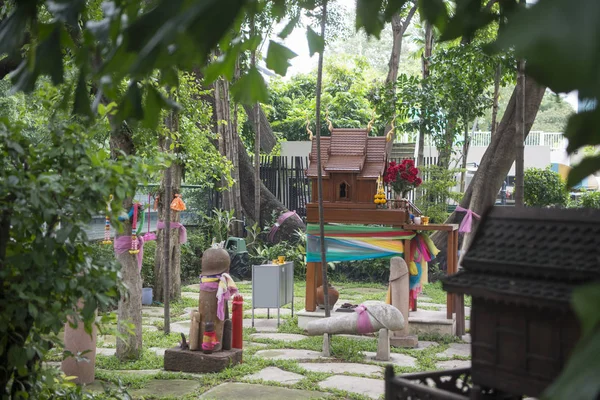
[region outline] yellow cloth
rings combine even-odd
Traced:
[[[410,275],[414,275],[412,276],[418,275],[418,270],[415,262],[413,261],[411,261],[409,265],[409,271]]]
[[[201,283],[215,282],[220,281],[220,278],[201,278]]]
[[[428,262],[424,261],[422,261],[421,268],[422,268],[421,279],[420,281],[421,285],[424,285],[428,283]]]
[[[391,284],[388,284],[388,288],[386,296],[385,303],[390,305],[392,304],[391,295]]]

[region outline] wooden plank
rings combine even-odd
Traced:
[[[447,232],[457,231],[459,226],[458,224],[435,224],[423,225],[407,224],[403,224],[403,229],[414,231],[449,231]]]
[[[456,246],[454,242],[455,237],[452,231],[448,234],[447,247],[447,275],[452,275],[454,272],[454,260],[456,256],[455,251]],[[452,293],[447,293],[447,318],[451,320],[454,310],[454,297]]]
[[[406,220],[407,216],[405,211],[401,210],[362,209],[358,213],[356,208],[328,208],[324,207],[324,219],[325,223],[368,224],[401,225]],[[318,211],[318,207],[312,207],[310,203],[307,212],[307,222],[312,223],[319,223]]]
[[[306,270],[306,277],[305,300],[305,307],[306,311],[311,311],[311,312],[316,310],[316,291],[317,287],[322,285],[322,272],[321,263],[315,262],[308,262]]]
[[[461,337],[465,334],[465,319],[464,298],[464,294],[454,293],[454,300],[455,302],[454,307],[456,311],[456,336]]]

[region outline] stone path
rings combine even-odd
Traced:
[[[470,335],[464,335],[463,340],[468,343],[451,343],[446,346],[434,341],[419,341],[418,348],[392,351],[388,362],[375,360],[376,352],[362,351],[364,358],[361,362],[349,362],[331,357],[324,357],[320,351],[315,351],[315,342],[303,334],[278,332],[276,310],[271,309],[271,319],[259,318],[254,319],[254,333],[245,336],[244,347],[253,358],[247,362],[259,359],[274,361],[278,366],[259,363],[260,367],[243,375],[233,373],[231,382],[224,383],[198,395],[203,390],[198,375],[184,374],[174,377],[187,379],[161,379],[162,369],[132,370],[120,370],[118,375],[144,377],[143,388],[128,390],[134,399],[147,397],[158,398],[164,397],[179,398],[191,395],[195,398],[206,399],[238,398],[264,400],[276,399],[295,400],[330,397],[330,390],[340,390],[369,398],[378,399],[384,394],[383,365],[389,364],[414,371],[423,371],[423,361],[429,366],[432,359],[436,369],[450,369],[471,367]],[[418,318],[433,320],[445,314],[445,304],[435,304],[431,298],[419,296],[419,305],[430,309],[422,309],[410,315],[411,319]],[[158,330],[154,323],[162,327],[164,307],[145,307],[142,310],[145,331]],[[361,297],[381,293],[381,289],[369,288],[349,288],[341,301],[356,304],[362,303]],[[115,353],[115,336],[99,336],[97,355],[111,358]],[[364,349],[376,344],[376,335],[335,335],[355,341]],[[171,332],[188,334],[190,323],[188,319],[171,323]],[[163,357],[165,348],[146,345],[145,350]],[[246,329],[251,327],[251,310],[245,310],[243,325]],[[284,324],[291,315],[290,308],[282,308],[280,323]],[[183,297],[197,300],[198,292],[182,292]],[[255,309],[255,316],[266,317],[267,309]],[[188,316],[193,307],[186,307],[181,314],[172,317]],[[293,385],[313,390],[302,390],[284,387]],[[262,341],[278,341],[277,346]],[[92,387],[97,389],[102,386],[97,381]],[[169,343],[161,340],[159,346],[165,346]],[[294,372],[288,371],[290,365],[295,366]],[[287,347],[298,347],[280,349],[282,343]],[[250,296],[244,296],[247,305]],[[97,367],[97,371],[108,371]]]

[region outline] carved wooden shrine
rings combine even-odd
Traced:
[[[495,207],[484,216],[471,246],[462,262],[463,271],[444,279],[444,289],[452,293],[472,296],[471,317],[472,369],[454,370],[455,375],[467,374],[473,383],[470,388],[453,384],[437,389],[424,385],[426,374],[433,376],[440,373],[411,374],[393,377],[393,371],[387,374],[386,399],[484,398],[491,393],[504,393],[506,398],[519,398],[523,395],[538,397],[559,376],[578,340],[580,333],[580,325],[571,306],[571,295],[578,286],[600,280],[600,210],[580,210],[516,208]],[[447,397],[449,393],[462,394],[457,397]]]
[[[331,137],[321,137],[321,158],[322,166],[324,223],[360,224],[373,224],[397,227],[408,231],[441,230],[448,231],[448,274],[457,273],[458,225],[433,224],[429,225],[416,225],[410,224],[409,212],[404,209],[378,208],[372,199],[377,191],[377,181],[384,173],[393,143],[384,137],[369,137],[369,129],[338,129],[330,127]],[[307,223],[319,223],[318,198],[317,141],[313,141],[307,174],[312,186],[312,199],[307,205]],[[321,262],[307,262],[305,307],[307,311],[316,311],[316,290],[322,283]],[[447,306],[448,319],[453,317],[455,299],[449,294]],[[407,262],[412,259],[410,241],[406,239],[404,257]],[[458,325],[457,332],[465,330]]]

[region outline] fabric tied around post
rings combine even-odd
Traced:
[[[355,308],[355,312],[358,313],[357,326],[357,332],[360,334],[364,334],[373,332],[373,327],[370,320],[366,305],[362,304]]]
[[[235,295],[238,291],[237,286],[229,274],[225,273],[220,275],[210,276],[201,276],[200,290],[205,291],[212,291],[216,292],[217,301],[217,317],[222,321],[225,317],[225,303]]]
[[[121,236],[114,239],[114,250],[116,255],[120,255],[130,250],[132,246],[132,236]],[[138,272],[141,272],[142,265],[143,259],[143,252],[144,239],[141,235],[137,237],[139,251],[136,255],[138,264]]]
[[[279,228],[284,222],[286,220],[290,217],[295,215],[297,218],[301,220],[299,216],[297,215],[295,211],[289,211],[284,213],[280,216],[279,217],[274,225],[271,229],[268,237],[270,242],[274,242],[275,235]]]
[[[170,222],[170,229],[179,229],[179,238],[180,244],[186,243],[187,239],[187,233],[186,229],[181,223],[177,222]],[[159,220],[157,224],[157,230],[161,229],[165,229],[165,222]]]
[[[457,206],[456,209],[457,212],[464,212],[466,213],[459,227],[459,233],[470,233],[471,231],[472,225],[472,221],[473,217],[480,219],[480,215],[476,213],[469,209],[466,209],[460,206]]]

